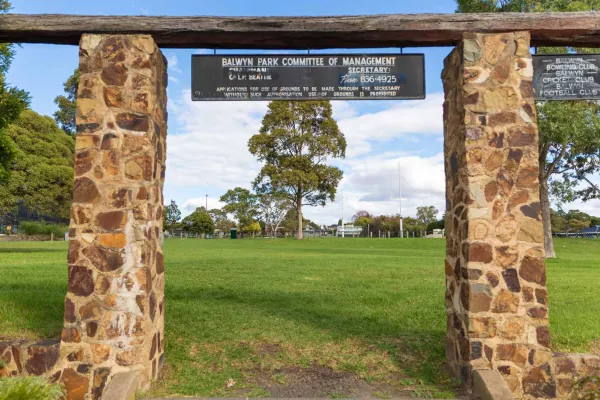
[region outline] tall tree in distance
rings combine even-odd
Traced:
[[[175,201],[171,200],[170,204],[164,207],[163,214],[163,228],[166,230],[171,230],[176,228],[181,218],[181,213]]]
[[[417,219],[420,224],[427,226],[432,222],[437,221],[437,214],[440,212],[433,206],[422,206],[417,208]]]
[[[247,189],[239,187],[229,190],[219,198],[221,202],[225,203],[222,210],[228,214],[232,214],[238,222],[240,230],[243,231],[245,227],[250,225],[258,214],[258,196]]]
[[[76,102],[80,73],[79,69],[76,69],[63,85],[65,93],[65,95],[60,95],[55,98],[54,102],[58,106],[58,110],[53,115],[60,128],[68,134],[73,136],[76,132]]]
[[[234,222],[228,219],[227,212],[221,209],[212,209],[208,211],[215,224],[215,228],[219,230],[224,233],[230,232],[231,228],[235,226]]]
[[[14,45],[6,43],[0,43],[0,184],[8,179],[10,172],[12,161],[15,155],[15,150],[10,141],[2,131],[10,124],[19,118],[22,111],[26,108],[29,103],[29,97],[26,92],[13,87],[7,86],[5,77],[15,55]],[[10,2],[6,0],[0,0],[0,14],[8,12],[11,7]],[[0,198],[0,213],[2,213],[2,201]]]
[[[183,229],[190,232],[205,234],[212,234],[214,231],[214,222],[210,215],[205,207],[197,207],[196,210],[182,220]],[[202,238],[203,234],[198,237]]]
[[[15,206],[18,200],[30,210],[34,210],[43,215],[64,218],[68,218],[70,214],[74,177],[73,161],[74,157],[74,138],[64,133],[51,117],[40,115],[31,110],[24,110],[17,121],[3,131],[15,150],[15,155],[6,185],[9,198],[4,200]]]
[[[5,76],[12,62],[15,53],[13,44],[4,43],[0,43],[0,218],[13,211],[15,204],[15,198],[8,184],[13,166],[13,162],[17,152],[13,142],[4,131],[10,124],[17,120],[22,112],[29,105],[29,97],[26,92],[13,87],[7,86]],[[10,2],[6,0],[0,0],[0,14],[8,12],[11,7]]]
[[[332,109],[329,101],[276,101],[270,102],[259,133],[253,136],[248,143],[250,152],[265,164],[254,182],[254,187],[259,194],[269,193],[288,198],[294,205],[298,219],[297,239],[302,239],[302,209],[303,205],[314,206],[324,206],[327,200],[334,201],[338,185],[344,175],[340,169],[326,164],[331,158],[344,158],[346,149],[346,140],[332,116]]]
[[[557,203],[570,202],[577,199],[586,200],[600,197],[600,189],[588,178],[600,170],[600,105],[595,101],[581,101],[537,102],[536,106],[538,114],[539,139],[539,167],[540,199],[544,232],[544,245],[547,258],[556,258],[552,236],[550,201],[551,194]],[[518,11],[522,12],[573,11],[597,11],[600,7],[600,2],[596,0],[581,0],[577,1],[561,0],[457,0],[457,12],[503,12]],[[586,53],[597,51],[593,49],[578,49],[562,47],[537,48],[537,54]]]
[[[259,196],[259,208],[260,216],[270,231],[271,235],[275,237],[279,228],[287,213],[293,205],[287,197],[274,195],[267,193]]]
[[[359,210],[353,215],[352,220],[356,226],[365,226],[369,225],[373,223],[373,215],[372,215],[368,212],[364,210]]]

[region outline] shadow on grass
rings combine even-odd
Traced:
[[[0,247],[0,253],[65,253],[65,249],[63,248],[4,248]]]
[[[15,330],[16,332],[10,335],[12,340],[24,337],[35,338],[55,338],[59,336],[63,325],[64,299],[67,289],[66,279],[64,284],[44,282],[38,285],[0,281],[0,302],[6,305],[3,311],[7,313],[5,322],[6,326],[12,327],[9,331]]]
[[[426,384],[449,385],[450,379],[445,366],[444,331],[423,328],[391,321],[384,318],[350,313],[331,305],[331,296],[312,292],[310,296],[300,293],[268,292],[220,288],[199,288],[175,290],[167,288],[168,301],[179,302],[177,309],[187,308],[185,302],[205,302],[207,307],[212,303],[230,306],[240,313],[247,309],[255,311],[260,310],[265,314],[311,326],[319,330],[328,332],[340,339],[357,339],[362,341],[368,346],[375,346],[380,349],[387,351],[396,365],[409,376]],[[356,305],[360,305],[359,299]],[[177,312],[171,308],[171,312]]]

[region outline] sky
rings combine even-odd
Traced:
[[[443,91],[440,76],[444,59],[452,49],[442,48],[406,48],[403,53],[423,53],[425,57],[426,99],[406,101],[332,101],[334,116],[348,143],[346,158],[332,162],[345,173],[335,202],[322,207],[305,207],[304,216],[320,224],[334,224],[342,217],[348,221],[357,210],[366,210],[374,214],[398,214],[401,208],[402,216],[415,216],[417,206],[435,205],[442,215],[445,203],[444,184],[442,111]],[[218,198],[229,189],[239,186],[249,189],[261,166],[249,152],[247,146],[248,139],[258,131],[267,106],[267,102],[191,102],[191,54],[213,54],[213,49],[162,49],[169,62],[168,105],[167,170],[164,191],[165,202],[176,201],[184,216],[208,202],[208,208],[221,207]],[[108,15],[173,15],[254,16],[355,15],[403,13],[452,13],[455,9],[454,0],[380,0],[376,1],[340,0],[312,0],[292,1],[270,0],[105,0],[101,2],[62,0],[13,0],[13,13],[50,13]],[[9,83],[29,92],[32,98],[31,108],[40,114],[51,115],[57,110],[53,99],[63,92],[63,83],[78,65],[78,48],[74,46],[24,44],[19,48],[8,76]],[[585,203],[577,202],[565,206],[600,216],[600,200]],[[330,49],[311,53],[359,52],[399,53],[400,48],[347,50]],[[220,51],[216,54],[234,54],[242,51]],[[285,52],[307,54],[303,50]],[[593,179],[600,184],[600,176]]]

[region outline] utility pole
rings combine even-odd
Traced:
[[[403,238],[403,227],[402,208],[402,197],[401,182],[400,167],[400,163],[398,160],[398,178],[399,198],[399,237]]]
[[[342,195],[342,230],[342,238],[346,237],[345,236],[345,232],[344,217],[344,199],[343,190],[341,191]]]

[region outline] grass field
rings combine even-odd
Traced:
[[[302,241],[261,239],[229,240],[173,240],[166,241],[166,366],[162,380],[154,385],[151,395],[256,396],[302,397],[364,395],[387,397],[408,391],[426,397],[453,397],[454,382],[443,372],[444,355],[443,342],[445,331],[443,262],[445,245],[443,240],[315,239]],[[0,243],[0,338],[58,336],[62,325],[63,300],[66,289],[66,243],[26,243]],[[548,261],[551,331],[555,349],[562,351],[597,351],[600,338],[600,241],[565,239],[556,242],[559,259]]]

